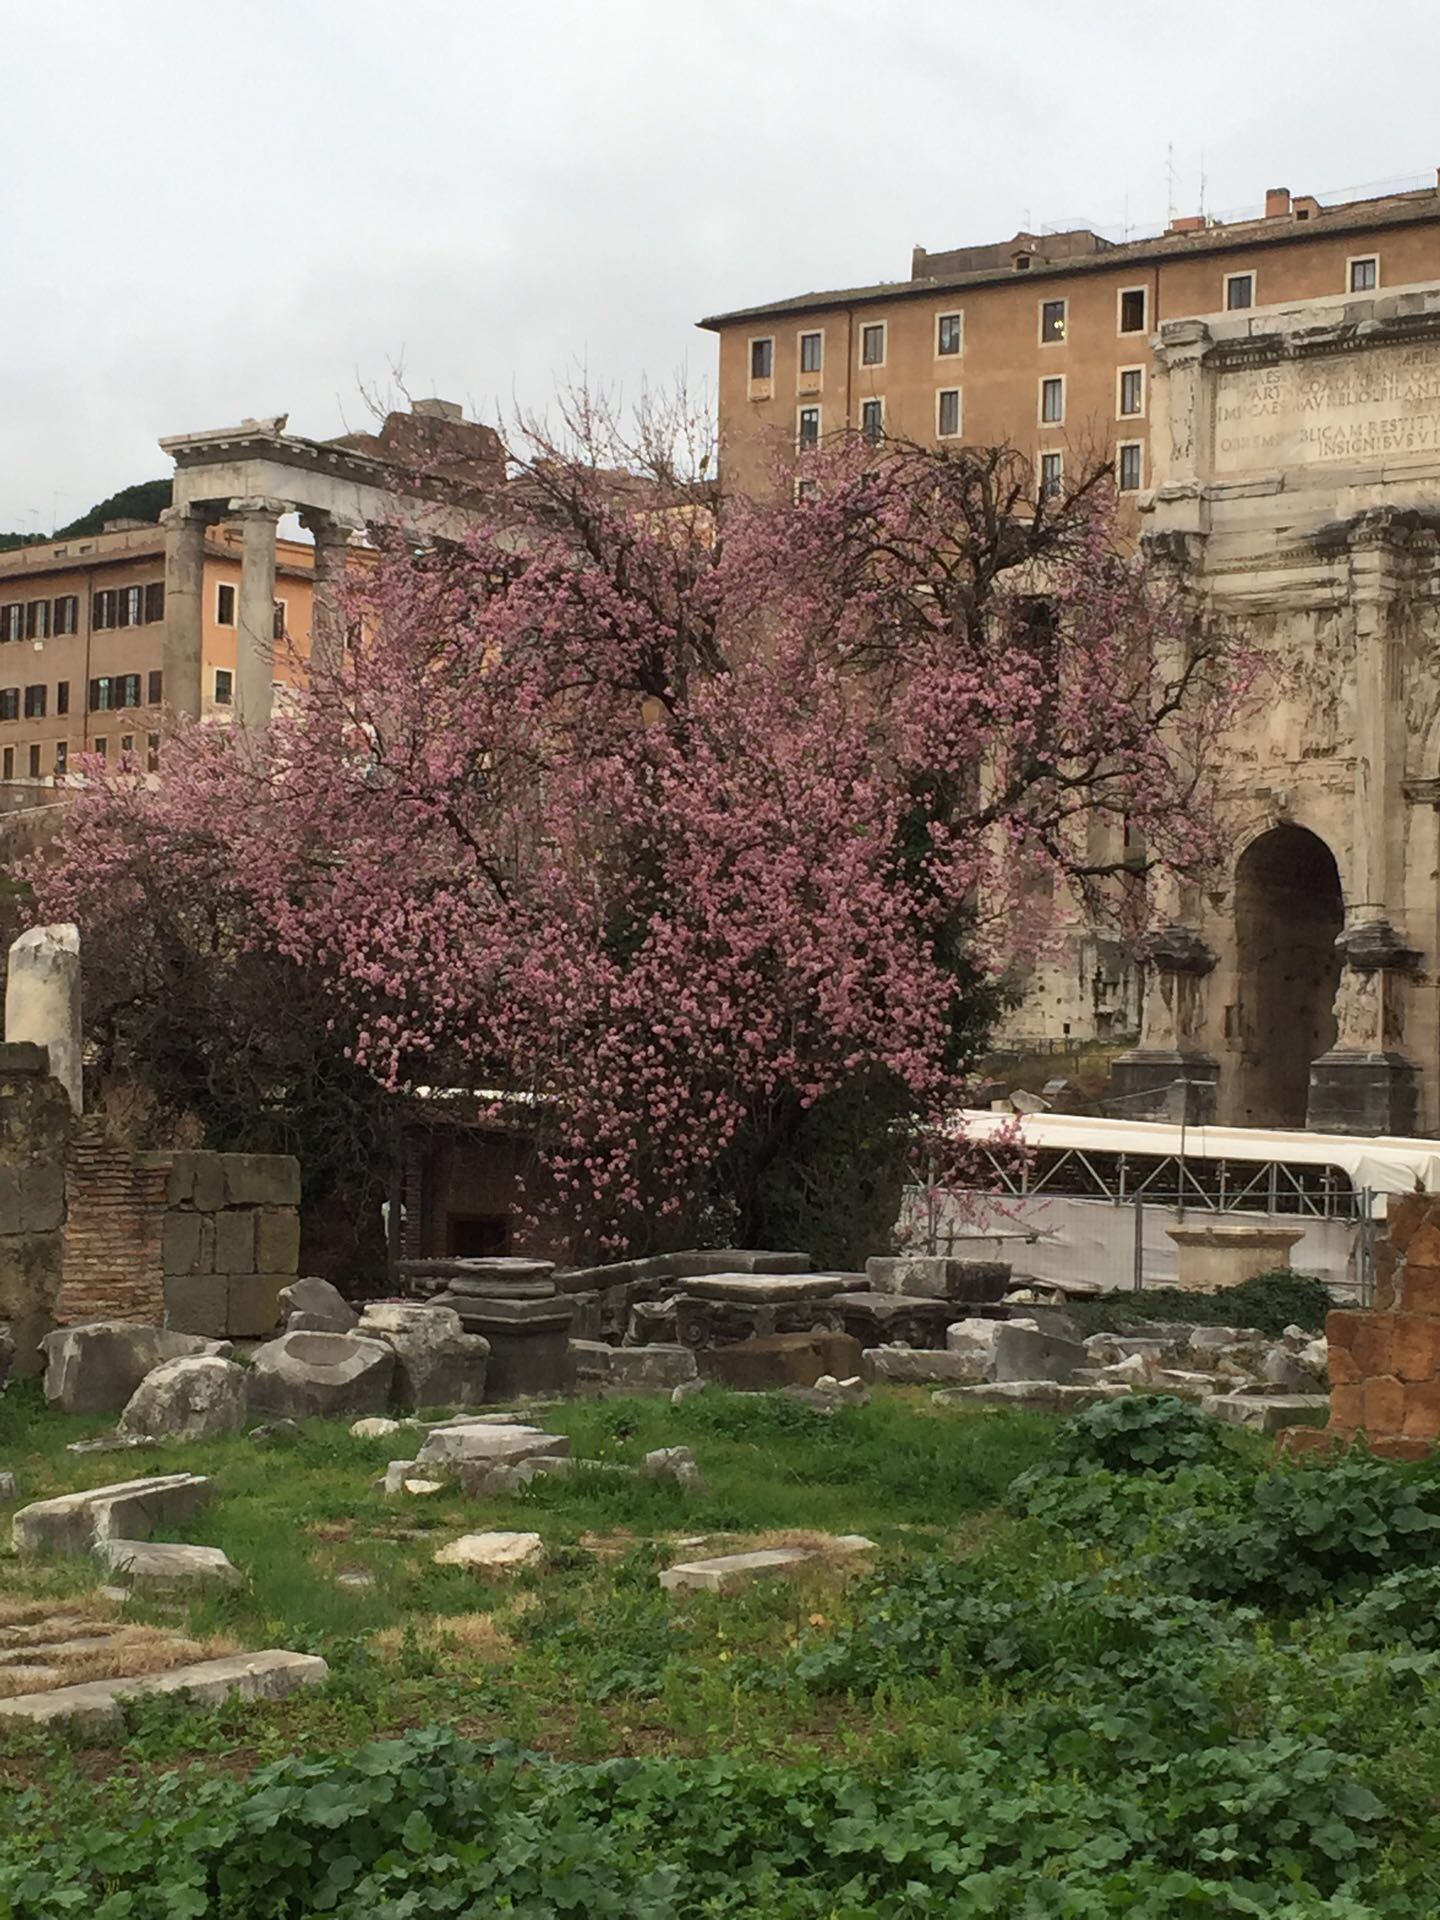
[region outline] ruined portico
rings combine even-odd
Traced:
[[[1228,742],[1232,861],[1207,890],[1183,889],[1164,902],[1147,957],[1146,1017],[1140,1045],[1116,1067],[1130,1115],[1174,1105],[1169,1063],[1184,1057],[1186,1077],[1213,1086],[1217,1117],[1235,1123],[1383,1134],[1440,1129],[1440,1026],[1435,985],[1440,952],[1440,325],[1440,287],[1427,285],[1167,323],[1155,338],[1151,393],[1155,488],[1144,502],[1146,550],[1157,565],[1181,567],[1210,611],[1237,619],[1267,664],[1260,701]]]
[[[235,719],[251,729],[269,721],[273,698],[276,532],[281,516],[296,512],[315,541],[311,673],[337,663],[342,643],[340,596],[348,549],[377,527],[396,528],[425,540],[461,538],[489,488],[504,477],[504,452],[494,430],[466,421],[453,402],[415,401],[410,414],[390,414],[378,432],[320,442],[287,432],[288,415],[246,420],[238,426],[164,438],[159,445],[175,462],[173,503],[164,516],[166,547],[164,685],[176,719],[198,719],[202,705],[203,582],[206,528],[224,520],[242,528],[242,566],[236,609]]]

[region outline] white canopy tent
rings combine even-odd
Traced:
[[[990,1238],[991,1256],[1011,1260],[1016,1276],[1059,1286],[1077,1281],[1108,1288],[1133,1285],[1137,1264],[1148,1284],[1164,1283],[1176,1277],[1176,1249],[1165,1228],[1184,1217],[1207,1212],[1211,1218],[1283,1217],[1304,1228],[1291,1262],[1342,1291],[1367,1295],[1373,1220],[1385,1212],[1387,1198],[1420,1190],[1440,1193],[1440,1142],[1408,1138],[1365,1138],[1294,1131],[1153,1123],[1083,1116],[966,1111],[959,1123],[967,1139],[991,1153],[988,1172],[967,1192],[943,1192],[917,1185],[908,1191],[903,1229],[907,1244],[942,1252]]]
[[[1024,1115],[968,1110],[962,1116],[963,1133],[977,1142],[1017,1141],[1036,1151],[1072,1151],[1093,1155],[1123,1155],[1135,1159],[1184,1156],[1188,1160],[1336,1168],[1345,1174],[1353,1188],[1381,1195],[1440,1190],[1440,1141],[1398,1137],[1363,1137],[1295,1131],[1147,1122],[1051,1113]]]

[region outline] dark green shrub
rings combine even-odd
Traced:
[[[1213,1459],[1220,1443],[1215,1424],[1196,1408],[1171,1395],[1134,1394],[1101,1402],[1072,1417],[1059,1431],[1050,1468],[1073,1472],[1096,1468],[1111,1473],[1166,1474]]]
[[[1277,1337],[1292,1323],[1314,1333],[1323,1330],[1325,1317],[1336,1303],[1321,1281],[1288,1269],[1279,1269],[1210,1293],[1196,1293],[1169,1287],[1147,1288],[1139,1292],[1116,1292],[1099,1299],[1075,1304],[1070,1310],[1085,1334],[1124,1331],[1157,1322],[1253,1328]]]
[[[1440,1469],[1430,1464],[1402,1468],[1357,1450],[1336,1463],[1281,1468],[1258,1476],[1245,1506],[1230,1518],[1196,1510],[1181,1528],[1165,1573],[1178,1585],[1211,1598],[1241,1599],[1279,1612],[1363,1588],[1388,1575],[1432,1562],[1440,1552]]]

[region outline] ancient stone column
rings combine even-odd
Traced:
[[[208,517],[202,510],[184,506],[165,509],[160,517],[165,533],[165,627],[163,643],[163,687],[166,707],[175,719],[198,719],[202,710],[204,540]]]
[[[1215,965],[1215,955],[1192,928],[1171,920],[1155,930],[1144,943],[1145,991],[1140,1045],[1117,1058],[1112,1069],[1109,1099],[1118,1117],[1203,1124],[1214,1121],[1219,1070],[1216,1060],[1198,1044],[1204,1023],[1204,980]]]
[[[273,697],[275,566],[276,527],[285,503],[266,497],[231,500],[229,513],[242,522],[242,572],[237,604],[237,661],[235,711],[236,725],[248,730],[262,730],[270,721]]]
[[[30,928],[15,941],[9,951],[5,1004],[4,1037],[7,1043],[28,1042],[48,1049],[50,1075],[64,1086],[75,1113],[83,1111],[80,947],[78,929],[70,923]]]
[[[1412,1132],[1416,1121],[1417,1073],[1402,1049],[1409,981],[1421,958],[1396,929],[1391,917],[1402,896],[1401,852],[1406,744],[1406,706],[1399,613],[1405,605],[1410,528],[1391,508],[1362,513],[1350,531],[1350,601],[1354,626],[1354,865],[1345,928],[1335,943],[1344,962],[1335,1001],[1336,1045],[1312,1063],[1306,1126],[1318,1131],[1367,1134]]]
[[[1349,598],[1354,626],[1354,877],[1348,917],[1355,924],[1388,918],[1396,898],[1398,838],[1391,823],[1403,816],[1402,781],[1405,767],[1406,719],[1402,642],[1394,615],[1404,599],[1406,556],[1400,550],[1408,534],[1390,509],[1375,509],[1360,516],[1350,536]]]
[[[302,523],[314,537],[314,564],[310,654],[310,671],[313,679],[332,679],[343,663],[344,643],[344,615],[342,603],[348,548],[356,529],[333,514],[312,509],[302,514]]]

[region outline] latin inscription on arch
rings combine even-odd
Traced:
[[[1213,470],[1218,477],[1285,468],[1336,465],[1388,466],[1399,461],[1440,470],[1440,344],[1425,344],[1222,372],[1215,380]]]

